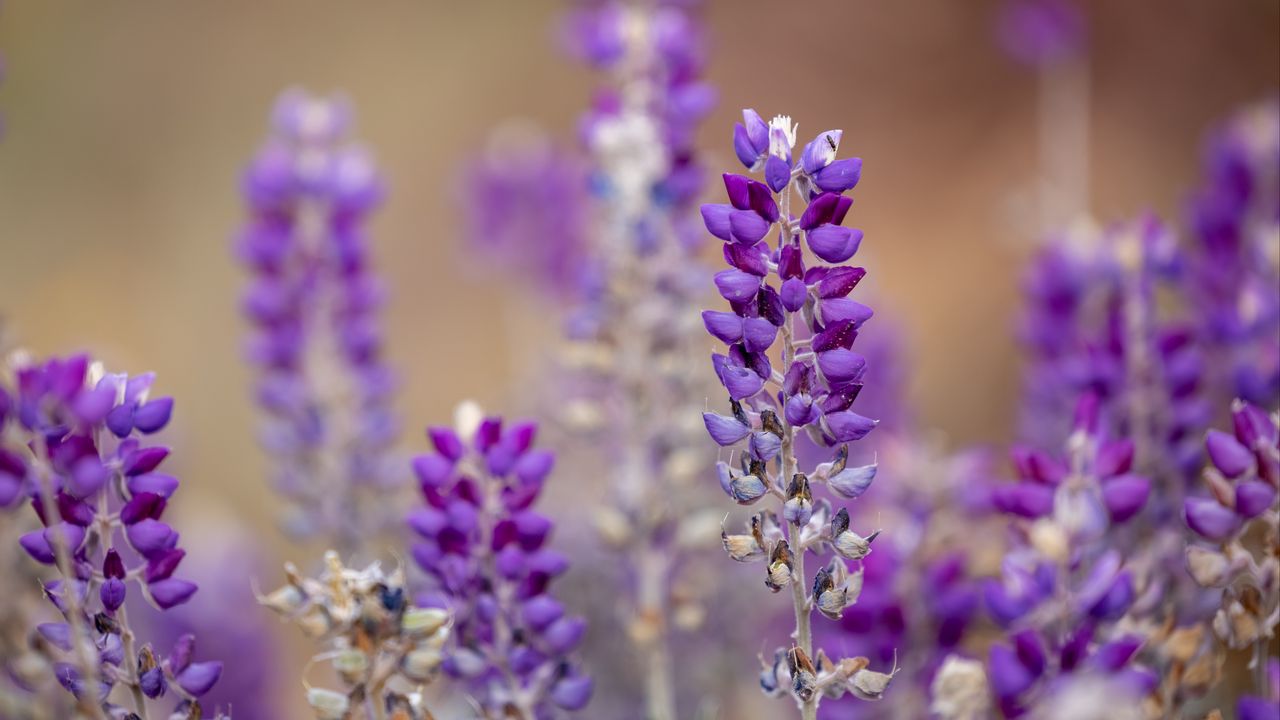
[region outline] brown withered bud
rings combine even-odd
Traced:
[[[749,427],[751,424],[742,407],[741,403],[737,400],[731,400],[731,410],[733,417],[743,424]]]
[[[722,531],[721,537],[723,546],[728,555],[734,560],[740,562],[749,562],[764,557],[764,547],[751,535],[729,535]]]
[[[800,700],[807,702],[812,699],[817,687],[817,680],[816,671],[811,661],[803,649],[797,646],[790,649],[787,655],[788,665],[791,673],[792,691]]]
[[[121,634],[121,629],[116,620],[104,613],[100,612],[94,615],[94,626],[98,633],[103,634]]]
[[[780,438],[784,436],[785,432],[783,427],[777,416],[772,410],[764,409],[760,414],[763,430]]]
[[[763,529],[766,515],[763,513],[752,516],[750,523],[750,533],[755,541],[763,550],[766,546]]]
[[[832,519],[831,526],[831,535],[833,539],[848,530],[850,523],[850,518],[847,509],[841,508]]]
[[[830,474],[834,475],[844,470],[847,464],[848,456],[848,444],[843,444],[838,449],[833,459]]]
[[[774,546],[766,576],[765,585],[774,592],[778,592],[788,585],[792,579],[792,559],[788,544],[785,540],[781,540]]]
[[[137,666],[137,671],[139,675],[149,671],[157,667],[158,663],[151,645],[147,643],[138,651]]]

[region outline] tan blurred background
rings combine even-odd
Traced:
[[[504,117],[525,116],[567,137],[590,88],[590,75],[561,56],[551,36],[558,1],[389,2],[263,1],[184,3],[9,0],[0,7],[0,47],[8,72],[0,87],[0,110],[7,128],[0,145],[0,311],[22,344],[41,354],[88,348],[119,370],[157,370],[160,390],[180,399],[172,431],[187,513],[232,518],[276,541],[240,346],[243,328],[236,309],[243,276],[232,260],[228,239],[240,222],[238,171],[260,140],[274,95],[290,84],[347,91],[357,104],[360,134],[376,153],[392,193],[373,223],[377,258],[394,292],[387,314],[390,359],[406,378],[399,405],[415,445],[420,425],[443,418],[464,393],[491,407],[520,405],[526,376],[515,370],[548,353],[557,329],[546,307],[509,295],[502,277],[466,272],[453,198],[458,165]],[[910,348],[910,393],[921,420],[960,442],[1002,440],[1012,427],[1018,364],[1012,337],[1019,265],[1031,243],[1008,211],[1035,175],[1034,74],[1006,60],[993,43],[994,0],[765,2],[726,0],[707,7],[713,42],[709,72],[722,101],[701,135],[712,167],[732,167],[730,128],[741,106],[793,114],[805,135],[830,127],[845,128],[844,150],[866,162],[855,209],[881,312],[899,320]],[[1146,208],[1174,215],[1197,176],[1201,133],[1237,105],[1276,93],[1280,79],[1280,4],[1275,0],[1087,2],[1092,40],[1092,203],[1100,219],[1115,219]],[[505,328],[524,327],[515,340]]]

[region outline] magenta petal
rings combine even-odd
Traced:
[[[770,223],[776,222],[780,216],[779,209],[773,196],[768,187],[761,183],[752,180],[748,186],[750,201],[750,208]]]
[[[724,241],[732,241],[730,221],[730,214],[735,211],[731,205],[723,204],[703,204],[700,209],[706,229],[714,236]]]
[[[1210,458],[1214,465],[1228,478],[1236,478],[1254,466],[1254,457],[1252,452],[1232,436],[1217,430],[1210,429],[1206,437],[1206,447]]]
[[[154,447],[141,448],[130,453],[123,459],[121,470],[128,477],[153,472],[169,454],[168,448],[156,446]]]
[[[838,442],[852,442],[862,439],[876,427],[878,422],[851,411],[840,411],[825,415],[824,422],[831,436]]]
[[[833,384],[843,384],[860,379],[865,371],[866,361],[862,355],[851,350],[840,348],[818,353],[818,367],[823,376]]]
[[[55,554],[52,547],[45,537],[43,530],[36,530],[22,535],[19,539],[19,544],[33,559],[43,564],[54,564]]]
[[[184,580],[169,578],[148,585],[148,590],[152,598],[161,609],[168,609],[187,602],[199,587],[195,584]]]
[[[818,283],[818,296],[824,299],[843,298],[849,294],[866,275],[866,269],[859,267],[853,267],[844,266],[834,268]]]
[[[732,302],[744,302],[754,299],[761,286],[761,279],[754,275],[737,270],[725,270],[716,274],[714,278],[715,283],[721,295],[726,299]]]
[[[703,417],[706,428],[713,440],[720,446],[730,446],[742,440],[750,431],[749,427],[733,417],[710,412],[704,412]]]
[[[179,485],[179,481],[174,477],[158,473],[149,473],[128,478],[126,484],[131,494],[150,493],[166,498],[170,497]]]
[[[748,352],[763,352],[769,349],[777,336],[778,327],[764,318],[746,318],[741,321],[743,345]]]
[[[1257,480],[1247,480],[1236,486],[1235,497],[1236,512],[1245,519],[1251,519],[1265,512],[1272,507],[1276,499],[1277,492],[1268,482]]]
[[[771,155],[766,159],[765,168],[765,173],[766,181],[773,192],[780,192],[789,184],[791,177],[791,166],[784,160],[775,156]]]
[[[749,187],[751,182],[750,178],[739,175],[726,173],[722,175],[728,198],[732,207],[738,210],[748,210],[750,206],[750,194]]]
[[[830,192],[841,192],[853,188],[859,181],[863,161],[859,158],[849,158],[835,161],[813,174],[814,183],[821,189]]]
[[[735,210],[730,213],[729,220],[731,231],[731,236],[734,242],[747,245],[753,245],[761,240],[769,231],[770,223],[753,210]]]
[[[1104,481],[1102,487],[1103,499],[1113,522],[1122,523],[1134,517],[1144,506],[1149,496],[1151,485],[1147,478],[1135,475],[1127,474]]]
[[[134,427],[144,434],[154,433],[164,428],[168,423],[171,417],[174,401],[172,397],[163,397],[148,402],[139,406],[134,412]]]
[[[853,256],[857,248],[854,242],[854,231],[845,227],[829,224],[823,224],[806,233],[806,240],[811,250],[820,258],[831,263],[841,263]]]
[[[833,298],[824,300],[820,304],[820,309],[823,322],[829,325],[840,321],[847,320],[853,322],[855,330],[874,315],[872,309],[863,304],[847,298]]]
[[[218,680],[223,668],[223,663],[216,661],[192,663],[177,676],[178,685],[189,694],[196,696],[200,696],[208,692]]]
[[[790,278],[782,283],[779,295],[784,308],[789,312],[797,312],[803,307],[807,299],[808,289],[804,282],[797,278]]]
[[[1234,511],[1221,505],[1212,499],[1202,498],[1188,498],[1184,504],[1185,517],[1188,525],[1193,531],[1210,540],[1219,541],[1227,539],[1239,529],[1241,523],[1240,518]]]
[[[735,343],[741,340],[743,335],[743,319],[732,312],[710,311],[703,311],[702,316],[705,328],[712,336],[727,344]]]
[[[1128,438],[1105,443],[1099,450],[1096,465],[1097,474],[1102,477],[1107,477],[1127,473],[1131,468],[1134,455],[1134,443]]]
[[[126,536],[131,544],[140,554],[149,557],[169,549],[173,546],[174,533],[171,527],[164,523],[148,518],[140,521],[126,528]]]
[[[126,586],[124,582],[117,578],[107,578],[102,585],[100,589],[100,598],[104,606],[108,611],[113,612],[119,608],[124,602],[126,595]]]

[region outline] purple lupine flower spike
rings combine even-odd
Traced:
[[[1133,448],[1128,438],[1108,439],[1098,415],[1098,398],[1087,394],[1080,399],[1065,458],[1035,450],[1018,448],[1013,454],[1020,481],[995,488],[994,506],[1015,518],[1021,542],[1004,557],[1000,578],[986,581],[983,592],[990,617],[1010,631],[1005,641],[991,647],[984,675],[990,679],[991,697],[983,701],[960,696],[975,669],[961,661],[945,664],[934,682],[934,707],[971,704],[998,708],[1004,717],[1018,717],[1035,708],[1049,707],[1063,686],[1095,673],[1113,673],[1124,679],[1125,693],[1138,699],[1152,690],[1155,676],[1138,662],[1135,654],[1145,639],[1125,631],[1118,621],[1133,611],[1136,590],[1135,571],[1143,559],[1130,549],[1111,546],[1118,529],[1130,523],[1147,503],[1152,489],[1146,478],[1131,473]]]
[[[578,283],[579,301],[566,322],[568,404],[562,392],[553,400],[572,429],[589,445],[599,447],[610,490],[608,504],[594,512],[594,523],[615,557],[608,562],[627,594],[621,606],[633,652],[613,655],[597,674],[626,677],[628,694],[619,701],[642,704],[651,720],[679,720],[682,695],[707,692],[678,674],[672,647],[704,624],[705,606],[715,600],[713,585],[702,581],[707,560],[694,537],[714,543],[719,520],[704,511],[707,488],[699,484],[698,469],[711,459],[696,428],[689,425],[708,389],[697,347],[703,334],[695,312],[706,293],[703,242],[694,207],[706,179],[695,139],[698,126],[714,106],[716,93],[703,77],[706,52],[701,21],[695,8],[682,0],[639,2],[585,2],[569,15],[571,49],[599,72],[602,83],[578,125],[588,161],[593,216]],[[778,215],[769,192],[753,194],[743,186],[737,205],[711,210],[711,222],[724,237],[760,238],[769,223],[747,207],[758,207],[765,218]],[[722,332],[765,342],[767,337],[732,314]],[[748,117],[751,138],[763,152],[769,148],[768,131]],[[700,642],[689,649],[704,654],[725,652]],[[632,683],[631,655],[644,676]],[[729,293],[742,285],[742,278],[726,278]]]
[[[1268,642],[1275,634],[1280,617],[1280,541],[1273,530],[1280,521],[1280,413],[1270,413],[1239,399],[1231,406],[1233,433],[1210,430],[1206,438],[1209,463],[1202,476],[1208,491],[1205,495],[1185,499],[1184,517],[1194,539],[1186,545],[1186,567],[1197,583],[1222,595],[1211,626],[1221,642],[1230,649],[1240,649]],[[1262,540],[1249,541],[1251,535]]]
[[[387,524],[373,510],[365,496],[395,484],[402,478],[388,450],[399,428],[389,403],[396,382],[381,358],[382,340],[377,315],[385,291],[373,271],[364,221],[380,201],[384,190],[368,152],[347,140],[353,119],[349,104],[341,98],[316,98],[296,90],[285,93],[275,105],[272,134],[247,169],[242,185],[250,216],[239,238],[239,255],[252,276],[242,307],[254,330],[248,345],[248,358],[260,371],[255,394],[264,414],[263,443],[276,461],[275,485],[292,503],[285,527],[303,536],[322,535],[343,552],[352,552]]]
[[[198,588],[179,574],[184,552],[178,545],[179,533],[161,519],[179,484],[160,467],[170,451],[150,443],[148,436],[163,429],[171,418],[173,399],[151,395],[154,376],[105,375],[100,366],[82,355],[18,365],[11,387],[0,381],[0,486],[5,504],[28,503],[43,527],[20,536],[19,545],[35,562],[57,568],[58,578],[44,581],[43,589],[63,620],[39,626],[58,682],[75,696],[80,713],[93,718],[117,717],[129,712],[147,714],[147,699],[167,695],[182,713],[201,713],[199,698],[212,688],[223,670],[221,661],[194,661],[194,637],[184,639],[181,660],[158,658],[151,644],[140,644],[137,625],[131,624],[126,610],[138,611],[145,602],[163,611],[187,602]]]
[[[428,577],[432,588],[418,599],[422,606],[445,608],[453,614],[455,624],[443,668],[448,675],[465,683],[486,714],[532,720],[557,712],[581,710],[591,697],[592,681],[571,658],[584,633],[585,624],[549,593],[549,585],[568,568],[563,556],[548,546],[552,521],[531,509],[553,465],[552,454],[533,447],[537,427],[531,423],[506,424],[498,417],[486,417],[472,403],[459,407],[456,429],[433,427],[428,433],[435,450],[413,463],[427,505],[410,513],[406,521],[417,536],[410,554]]]
[[[1188,288],[1202,341],[1213,349],[1215,362],[1208,366],[1209,382],[1222,398],[1239,397],[1260,407],[1280,408],[1280,298],[1275,291],[1280,282],[1280,261],[1276,255],[1276,235],[1280,228],[1280,100],[1273,99],[1243,111],[1213,131],[1205,151],[1203,183],[1193,197],[1189,210],[1189,222],[1194,240],[1190,252]]]
[[[858,183],[862,161],[834,159],[841,131],[820,133],[795,159],[796,127],[786,115],[767,123],[749,109],[734,134],[735,150],[747,168],[764,171],[765,182],[730,174],[723,176],[730,203],[702,208],[708,231],[725,242],[724,257],[731,268],[715,275],[715,284],[732,312],[713,311],[702,315],[709,334],[729,346],[726,353],[713,355],[713,368],[729,396],[729,413],[704,412],[706,428],[720,447],[748,441],[738,463],[718,465],[722,487],[738,504],[755,505],[771,495],[781,504],[781,515],[765,509],[752,518],[747,535],[723,535],[724,547],[735,560],[767,562],[765,585],[774,592],[790,590],[796,622],[792,648],[779,648],[765,665],[760,684],[768,695],[791,695],[804,719],[816,718],[821,699],[849,694],[862,699],[880,699],[893,675],[869,670],[867,658],[846,658],[835,663],[814,643],[811,610],[836,620],[860,597],[865,579],[862,561],[871,551],[876,532],[865,536],[852,530],[850,513],[813,496],[813,489],[827,484],[836,495],[853,499],[868,490],[875,468],[848,468],[848,443],[862,439],[877,423],[852,409],[866,373],[866,359],[852,349],[861,326],[871,317],[870,309],[846,297],[864,272],[843,265],[858,249],[863,233],[843,226],[850,200],[842,194]],[[800,430],[824,447],[838,446],[833,459],[804,472],[799,465],[795,444]],[[828,548],[838,555],[809,578],[804,560]],[[781,365],[774,368],[769,351],[780,344]],[[799,220],[792,213],[792,201],[806,203]],[[764,239],[774,232],[779,240],[774,248]],[[845,560],[860,563],[852,571]],[[728,216],[727,234],[721,219]]]

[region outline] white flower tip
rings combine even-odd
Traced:
[[[454,414],[454,423],[455,429],[464,442],[470,442],[473,438],[484,418],[484,411],[477,402],[470,400],[465,400],[456,407]]]

